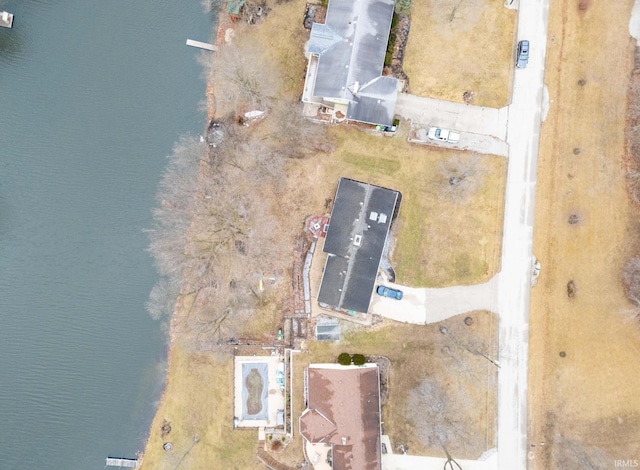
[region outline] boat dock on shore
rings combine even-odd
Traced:
[[[186,44],[190,46],[198,48],[215,52],[219,49],[214,45],[189,39],[187,39]]]
[[[14,15],[5,11],[1,11],[3,12],[0,12],[0,25],[1,27],[12,28],[13,23]]]
[[[139,466],[139,462],[138,459],[132,459],[113,457],[106,457],[106,466],[121,467],[128,468],[135,468]]]

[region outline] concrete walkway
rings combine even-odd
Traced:
[[[426,324],[435,323],[457,315],[476,310],[487,310],[498,313],[498,275],[485,283],[467,286],[457,286],[442,288],[413,288],[387,282],[382,285],[402,290],[404,295],[400,301],[375,294],[370,305],[370,312],[400,322],[418,324]]]
[[[445,468],[451,468],[457,470],[457,466],[447,467],[443,466],[448,461],[444,458],[416,456],[401,454],[382,454],[382,468],[385,470],[442,470]],[[497,463],[497,455],[494,451],[486,460],[456,460],[463,470],[495,470]]]

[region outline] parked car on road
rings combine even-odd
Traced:
[[[403,292],[397,289],[395,289],[380,285],[376,288],[376,293],[381,296],[395,299],[400,300],[403,298]]]
[[[522,40],[518,42],[516,58],[516,68],[525,68],[527,65],[529,57],[529,40]]]
[[[449,130],[437,127],[431,127],[428,132],[427,137],[433,140],[438,140],[450,143],[455,143],[459,142],[460,138],[460,134],[452,130]]]

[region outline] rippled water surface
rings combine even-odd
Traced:
[[[143,229],[150,226],[156,186],[174,141],[183,133],[200,134],[204,117],[197,105],[204,96],[204,86],[195,57],[200,52],[185,45],[186,39],[210,40],[212,16],[203,13],[199,0],[0,0],[0,9],[15,13],[14,29],[0,28],[0,449],[0,469],[103,469],[106,455],[133,457],[142,448],[163,382],[165,347],[159,324],[150,319],[143,306],[157,275],[145,250],[147,242]]]

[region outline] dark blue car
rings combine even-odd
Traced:
[[[400,300],[403,298],[403,292],[399,290],[380,285],[376,288],[376,293],[381,296],[395,299]]]

